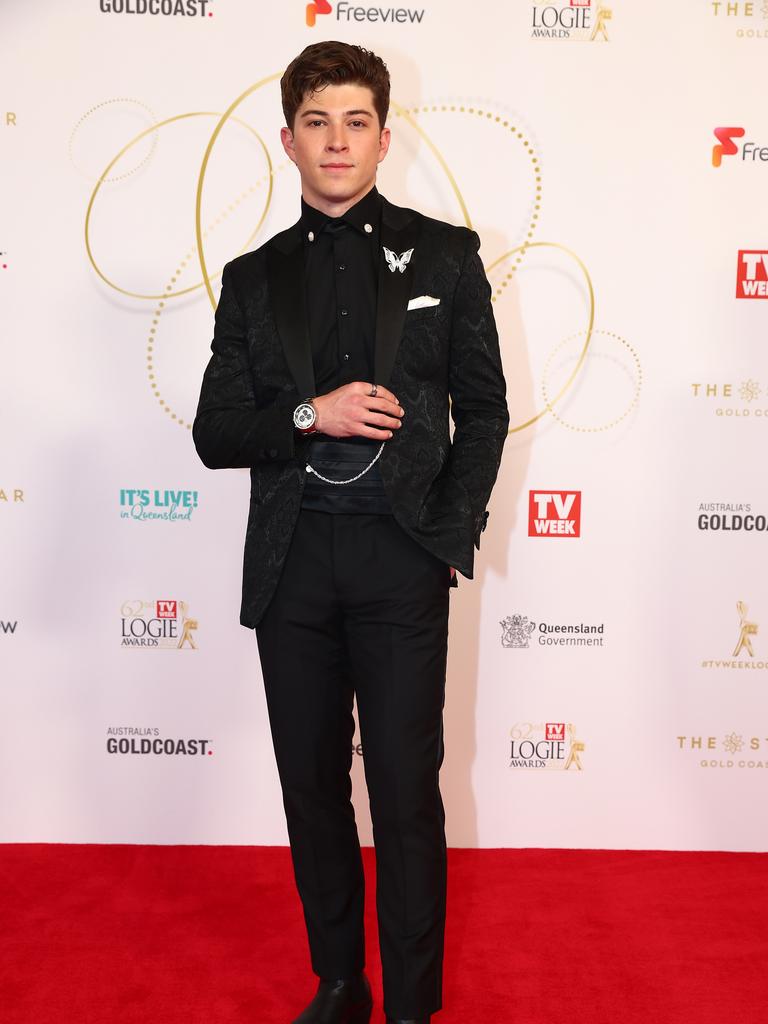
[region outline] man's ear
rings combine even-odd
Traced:
[[[286,127],[280,129],[280,137],[283,148],[286,154],[290,160],[296,163],[293,135],[292,131]]]

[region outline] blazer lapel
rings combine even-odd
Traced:
[[[413,277],[414,262],[419,259],[417,222],[413,211],[394,206],[383,200],[381,223],[375,346],[374,381],[387,387],[402,336]],[[398,269],[390,270],[384,255],[384,246],[394,252],[399,257],[411,247],[415,250],[403,273]]]
[[[289,368],[296,383],[300,398],[308,398],[316,395],[311,345],[308,332],[304,288],[303,248],[298,223],[272,239],[267,252],[267,273],[270,301],[278,332]]]

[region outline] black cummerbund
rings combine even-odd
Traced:
[[[390,502],[385,492],[378,460],[362,477],[349,484],[330,484],[318,478],[314,473],[308,472],[301,507],[308,510],[335,513],[391,514]],[[367,439],[353,441],[344,439],[330,441],[314,440],[309,448],[308,463],[329,480],[348,480],[362,471],[378,453],[381,442],[372,442]]]

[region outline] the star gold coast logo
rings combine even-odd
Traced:
[[[0,487],[0,508],[13,504],[18,505],[24,503],[24,490],[21,488],[8,488]]]
[[[306,4],[305,13],[306,26],[315,28],[317,16],[335,14],[337,22],[346,22],[397,23],[401,24],[414,23],[421,23],[425,13],[425,9],[416,9],[404,7],[397,7],[363,6],[342,0],[332,4],[326,0],[316,0]]]
[[[609,41],[608,25],[613,15],[612,9],[599,0],[562,0],[534,0],[532,11],[532,26],[531,37],[538,39],[551,39],[586,42]]]
[[[515,724],[510,731],[510,756],[509,767],[513,769],[532,770],[583,770],[581,755],[585,749],[585,744],[577,738],[575,726],[571,723],[553,722],[535,724],[524,722]]]
[[[738,616],[738,636],[730,658],[704,659],[700,666],[705,669],[730,669],[763,670],[768,669],[768,662],[756,658],[753,640],[758,634],[759,630],[758,624],[752,620],[746,603],[740,600],[735,603]]]
[[[6,111],[2,117],[2,123],[7,127],[17,127],[17,113],[10,111]]]
[[[717,417],[768,420],[768,386],[753,377],[746,377],[734,382],[697,382],[690,385],[692,397],[700,407],[707,408]]]
[[[705,0],[712,16],[716,23],[740,39],[768,39],[768,0],[720,0]]]
[[[680,735],[676,737],[677,749],[690,760],[695,760],[700,768],[729,769],[768,769],[768,735],[763,737],[732,731],[721,735]]]
[[[159,649],[197,649],[194,635],[199,626],[198,620],[188,615],[188,604],[183,601],[163,599],[152,601],[129,601],[124,603],[121,610],[122,631],[121,645],[127,647],[137,647]]]

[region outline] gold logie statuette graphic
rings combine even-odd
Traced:
[[[733,657],[738,657],[742,650],[746,649],[750,657],[754,658],[754,651],[752,646],[751,637],[758,633],[758,625],[747,620],[748,608],[744,602],[740,601],[736,605],[740,620],[740,629],[738,641],[735,649],[733,653]]]

